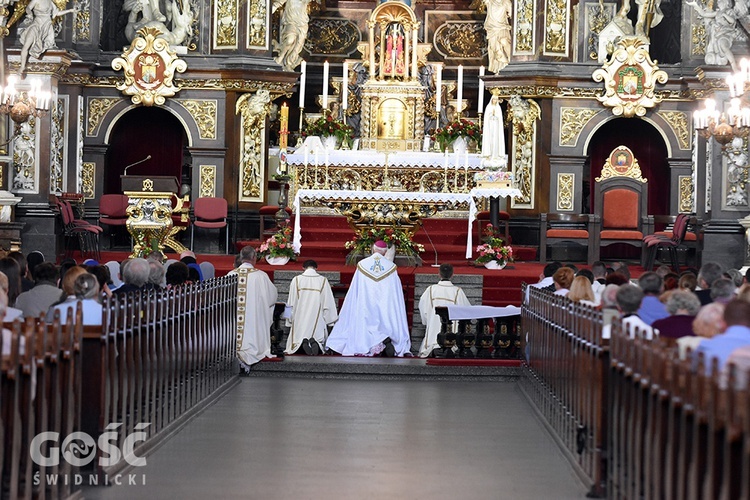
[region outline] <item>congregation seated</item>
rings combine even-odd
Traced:
[[[567,296],[572,302],[578,302],[595,307],[598,305],[590,280],[585,276],[579,275],[574,278]]]
[[[698,285],[701,288],[695,292],[700,300],[702,305],[705,305],[712,302],[710,289],[714,282],[722,277],[723,273],[723,269],[721,265],[715,262],[707,262],[702,265],[697,277]]]
[[[7,278],[8,286],[6,290],[8,297],[8,307],[11,308],[15,307],[16,300],[22,291],[20,268],[16,260],[9,257],[0,258],[0,270]]]
[[[659,298],[663,291],[663,280],[656,272],[646,272],[638,279],[638,285],[644,295],[640,306],[637,312],[638,316],[648,325],[652,325],[654,321],[665,318],[669,315],[664,305]]]
[[[677,339],[678,355],[680,359],[686,359],[689,351],[695,351],[700,343],[707,338],[711,338],[720,333],[724,330],[725,326],[723,318],[725,304],[711,303],[700,308],[691,326],[694,336],[684,336]]]
[[[697,348],[694,355],[694,366],[698,363],[699,356],[703,356],[706,372],[709,373],[715,359],[720,371],[725,365],[732,352],[742,347],[750,345],[750,302],[734,299],[725,306],[723,318],[726,328],[722,333],[700,343]]]
[[[187,283],[189,279],[189,269],[186,264],[176,261],[168,265],[165,275],[166,288],[171,289]]]
[[[38,318],[42,314],[46,314],[52,304],[56,302],[60,299],[61,291],[57,286],[58,269],[53,263],[47,262],[43,262],[35,266],[34,270],[35,284],[29,291],[21,293],[16,301],[16,306],[21,310],[24,317]]]
[[[28,263],[26,257],[19,251],[13,251],[8,253],[7,257],[14,259],[18,263],[19,267],[19,271],[21,279],[21,293],[25,292],[31,289],[34,285],[34,281],[30,277],[28,269]]]
[[[648,340],[652,340],[654,333],[651,326],[638,316],[638,312],[644,295],[642,290],[635,285],[630,284],[620,285],[616,296],[619,309],[621,313],[623,329],[631,338],[639,337]]]
[[[701,308],[699,299],[691,291],[673,290],[669,295],[666,305],[666,312],[670,315],[655,321],[651,324],[655,334],[662,338],[676,339],[687,336],[693,336],[694,334],[692,326],[696,316]]]
[[[16,308],[8,306],[6,308],[6,312],[4,316],[3,322],[11,322],[17,318],[22,318],[22,311]],[[8,295],[9,282],[8,277],[2,272],[0,272],[0,289],[4,291]]]
[[[710,289],[710,296],[712,301],[726,304],[732,300],[733,300],[736,294],[736,288],[734,284],[730,279],[724,278],[718,278],[712,285]]]
[[[566,296],[569,292],[569,289],[575,276],[573,269],[566,267],[561,267],[553,274],[553,281],[555,289],[554,294]]]
[[[112,293],[117,294],[139,292],[143,290],[148,281],[150,271],[150,267],[148,261],[142,258],[134,258],[123,261],[121,265],[121,276],[124,284]]]

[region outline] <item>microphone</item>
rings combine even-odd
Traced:
[[[421,225],[422,229],[427,237],[430,244],[435,254],[435,263],[430,266],[432,267],[440,268],[440,264],[438,262],[438,253],[436,248],[432,240],[423,223]]]
[[[123,175],[127,175],[127,170],[133,166],[137,165],[151,159],[153,157],[149,154],[148,156],[140,160],[126,166],[123,171]]]

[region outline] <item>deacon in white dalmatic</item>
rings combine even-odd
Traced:
[[[452,305],[467,306],[471,305],[461,288],[452,284],[453,268],[452,264],[442,264],[439,269],[440,280],[437,284],[429,286],[422,295],[419,302],[419,309],[422,323],[426,326],[426,333],[421,345],[419,353],[419,357],[429,357],[433,350],[440,347],[437,341],[437,336],[441,329],[440,317],[435,312],[435,307]]]
[[[229,273],[238,275],[237,334],[237,354],[241,368],[248,372],[251,366],[265,358],[275,358],[271,353],[270,330],[273,318],[273,313],[277,297],[277,290],[266,273],[254,267],[257,257],[255,249],[250,246],[246,246],[241,249],[239,256],[241,263],[239,267]]]
[[[389,356],[402,356],[410,351],[410,338],[407,321],[403,288],[394,263],[384,257],[388,246],[381,240],[373,245],[373,254],[359,262],[341,310],[339,318],[328,339],[326,347],[345,356],[357,355],[364,356],[384,355]]]
[[[338,318],[334,297],[328,279],[317,273],[317,263],[313,260],[308,260],[303,263],[304,272],[291,280],[287,304],[292,310],[292,316],[285,321],[290,330],[285,351],[286,355],[296,353],[301,346],[307,355],[316,355],[322,352],[322,348],[325,344],[328,332],[327,325],[333,324]]]

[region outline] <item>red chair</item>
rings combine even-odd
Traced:
[[[648,184],[632,178],[618,177],[612,177],[595,182],[595,202],[594,209],[599,218],[601,229],[596,236],[597,252],[603,247],[615,244],[625,244],[642,249],[644,236],[650,233],[651,221],[647,213],[648,201]],[[645,253],[641,251],[641,265],[645,265]],[[602,260],[598,256],[596,260]]]
[[[228,209],[228,205],[226,200],[222,198],[213,198],[208,197],[196,199],[194,203],[194,220],[191,227],[191,250],[193,247],[195,227],[210,229],[218,229],[225,228],[226,235],[225,250],[228,254],[228,240],[229,234],[227,222]]]
[[[121,194],[106,194],[101,197],[100,201],[99,210],[100,216],[98,220],[100,224],[104,224],[110,227],[110,248],[112,248],[112,243],[114,239],[114,228],[119,227],[126,226],[128,216],[126,211],[128,206],[128,196]]]
[[[72,255],[72,249],[70,243],[72,239],[76,238],[79,244],[79,248],[84,258],[93,258],[97,260],[100,258],[98,237],[102,230],[102,228],[89,223],[81,219],[76,219],[71,204],[66,200],[55,199],[63,222],[63,231],[65,251],[66,258]]]
[[[679,263],[677,253],[677,248],[684,242],[687,231],[690,216],[684,214],[680,214],[676,217],[670,237],[660,234],[647,235],[643,240],[644,250],[647,251],[645,268],[649,271],[653,269],[656,256],[659,248],[667,248],[669,252],[672,268],[675,272],[679,272]]]

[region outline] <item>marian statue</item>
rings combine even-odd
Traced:
[[[506,154],[502,109],[500,105],[499,98],[493,94],[485,110],[483,121],[483,126],[482,157],[493,159],[503,158]]]

